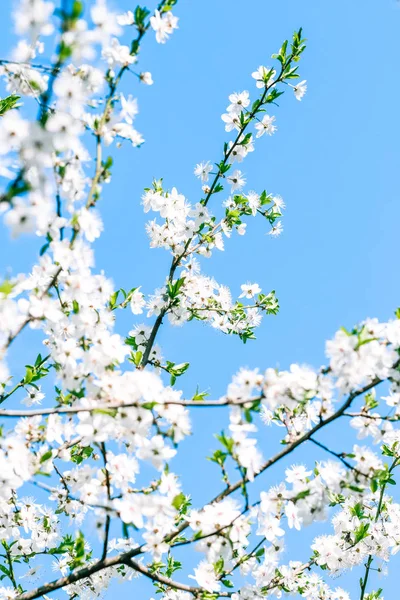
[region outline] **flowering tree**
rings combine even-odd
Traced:
[[[400,547],[400,506],[388,495],[400,463],[399,434],[394,425],[400,414],[400,319],[382,323],[368,319],[350,331],[342,329],[326,345],[328,364],[317,370],[293,364],[289,370],[241,371],[234,376],[223,398],[211,399],[201,391],[186,399],[176,383],[190,366],[162,356],[156,337],[166,318],[175,326],[197,319],[228,335],[251,341],[263,315],[275,314],[279,307],[274,292],[264,293],[257,283],[244,283],[236,301],[227,287],[201,272],[204,260],[222,249],[232,235],[244,235],[249,218],[263,219],[271,236],[280,234],[283,199],[264,190],[244,191],[246,179],[237,167],[255,147],[257,138],[276,133],[275,118],[271,114],[280,95],[291,87],[297,100],[303,99],[307,82],[299,80],[298,67],[305,45],[301,28],[272,56],[273,66],[261,66],[252,73],[253,92],[232,93],[223,120],[228,135],[219,158],[198,164],[193,171],[203,184],[197,201],[190,203],[176,188],[164,189],[162,180],[150,182],[142,197],[144,211],[157,213],[146,227],[152,247],[162,247],[172,255],[169,269],[156,292],[146,297],[139,286],[116,290],[103,273],[95,272],[92,245],[104,228],[97,207],[104,185],[112,181],[112,147],[126,142],[139,147],[145,139],[132,125],[138,110],[136,99],[120,92],[120,81],[133,72],[144,85],[152,85],[152,74],[135,69],[143,38],[150,33],[162,45],[178,26],[174,0],[162,0],[154,12],[142,7],[118,15],[107,8],[104,0],[89,1],[85,11],[81,1],[20,0],[14,19],[21,41],[0,67],[8,93],[0,102],[1,177],[6,180],[0,199],[1,210],[13,236],[33,232],[43,240],[32,273],[3,278],[0,284],[0,543],[0,599],[32,600],[61,589],[72,598],[97,598],[113,579],[130,581],[139,576],[149,579],[165,600],[215,599],[221,597],[243,600],[294,595],[310,599],[348,600],[351,596],[328,578],[358,565],[361,569],[359,600],[382,598],[382,589],[372,591],[369,580],[372,569],[379,570]],[[192,506],[190,490],[183,489],[172,460],[191,431],[191,411],[212,411],[227,406],[227,423],[210,458],[221,477],[221,491],[203,507]],[[327,459],[308,466],[297,464],[285,470],[280,484],[255,494],[252,483],[275,464],[307,443],[321,447]],[[7,368],[7,349],[28,327],[40,330],[46,350],[36,354],[19,380]],[[325,534],[314,539],[305,562],[283,559],[284,537],[288,529],[300,529],[333,515]],[[326,445],[321,434],[338,419],[351,425],[366,444],[345,452]],[[256,429],[280,426],[282,448],[266,460],[261,453]],[[177,557],[180,547],[194,547],[203,554],[193,573]],[[136,323],[123,337],[113,331],[120,310],[132,311]],[[386,396],[378,397],[374,389],[382,383]],[[45,60],[46,48],[54,48],[54,59]]]

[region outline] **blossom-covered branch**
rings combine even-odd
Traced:
[[[178,27],[174,0],[164,0],[152,10],[139,6],[120,15],[109,9],[105,0],[62,2],[20,0],[14,24],[21,39],[9,58],[0,61],[7,96],[0,101],[1,211],[13,237],[34,232],[39,240],[37,260],[28,273],[7,275],[0,283],[0,531],[0,600],[32,600],[62,589],[70,598],[97,599],[115,578],[134,586],[137,577],[145,577],[164,600],[214,599],[253,600],[286,594],[325,600],[350,600],[347,591],[330,585],[326,577],[365,564],[360,583],[360,600],[377,600],[380,590],[368,592],[374,560],[380,569],[400,548],[400,506],[388,493],[400,461],[400,439],[396,423],[400,418],[400,312],[386,322],[368,319],[351,330],[341,329],[326,345],[327,364],[318,369],[293,363],[288,370],[239,370],[221,398],[210,399],[206,375],[198,388],[184,395],[177,383],[191,365],[164,356],[156,338],[164,320],[177,327],[195,319],[245,342],[253,339],[264,315],[275,315],[280,307],[274,291],[264,293],[259,282],[239,283],[236,300],[228,286],[203,272],[206,259],[228,247],[229,237],[245,234],[251,217],[263,219],[273,239],[282,231],[283,198],[266,190],[246,190],[246,174],[237,167],[278,130],[275,109],[279,97],[290,88],[300,101],[308,88],[297,72],[306,45],[301,28],[272,56],[273,66],[261,65],[251,73],[256,96],[245,90],[231,94],[222,119],[228,138],[218,163],[200,162],[193,169],[203,188],[193,203],[175,189],[167,189],[162,179],[154,180],[141,197],[144,211],[156,214],[146,226],[152,248],[164,248],[173,256],[164,281],[152,294],[134,280],[118,290],[102,271],[95,271],[93,244],[104,228],[98,208],[104,185],[112,182],[115,148],[127,142],[139,148],[145,141],[133,124],[139,110],[136,98],[121,91],[122,85],[153,84],[151,72],[135,70],[145,32],[153,31],[157,42],[163,45]],[[216,447],[207,458],[215,468],[215,491],[208,503],[195,507],[195,497],[174,469],[174,458],[198,427],[193,415],[219,407],[227,424],[216,437]],[[317,536],[301,560],[284,561],[285,535],[332,516],[333,532]],[[11,374],[7,355],[13,341],[30,327],[47,349]],[[340,423],[366,442],[362,447],[348,435],[345,449],[325,442],[323,434]],[[324,458],[272,470],[309,443]],[[182,549],[200,551],[201,559],[192,571],[180,560]],[[130,311],[133,323],[121,336],[120,311]],[[190,459],[202,478],[202,456]],[[276,437],[264,432],[276,426]]]

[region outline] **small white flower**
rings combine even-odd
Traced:
[[[250,284],[242,284],[241,286],[242,294],[238,297],[242,298],[244,297],[249,299],[252,298],[258,294],[261,293],[261,289],[259,285],[257,283],[253,284],[248,283]]]
[[[153,85],[154,82],[152,78],[152,74],[149,72],[141,72],[139,76],[140,81],[145,84],[151,86],[149,85]]]
[[[194,168],[194,173],[196,177],[200,178],[203,183],[207,182],[209,178],[209,175],[213,168],[212,164],[208,161],[206,162],[202,162],[196,165],[195,170]]]
[[[118,25],[123,26],[130,26],[134,24],[134,16],[132,12],[133,11],[128,10],[128,11],[122,14],[117,16],[117,21]]]
[[[137,315],[143,313],[143,308],[145,305],[145,301],[144,296],[142,292],[140,292],[140,288],[138,288],[132,293],[130,301],[130,306],[133,314]]]
[[[298,101],[301,101],[305,94],[307,90],[307,87],[306,80],[304,80],[300,82],[293,88],[295,96]]]
[[[275,120],[274,116],[265,115],[260,122],[256,123],[255,128],[257,131],[256,137],[259,138],[266,133],[271,136],[278,128],[273,124]]]

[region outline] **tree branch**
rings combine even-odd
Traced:
[[[138,402],[133,403],[119,404],[108,404],[89,407],[77,406],[62,406],[51,408],[41,408],[29,410],[17,409],[0,409],[0,417],[23,417],[44,416],[54,414],[76,414],[84,412],[113,411],[129,408],[141,408],[142,404]],[[155,406],[165,406],[174,405],[189,408],[214,408],[230,406],[242,406],[249,405],[255,402],[261,401],[262,396],[260,396],[236,402],[228,399],[196,402],[192,401],[177,401],[155,402]]]

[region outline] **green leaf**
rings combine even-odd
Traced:
[[[356,529],[354,533],[355,534],[354,543],[358,543],[359,542],[367,536],[370,524],[371,523],[363,523],[357,528]]]
[[[115,417],[117,413],[117,409],[115,408],[97,408],[92,410],[92,414],[102,414],[110,416]]]
[[[244,412],[245,419],[247,423],[252,423],[252,419],[251,410],[247,408],[244,408],[243,412]]]
[[[186,278],[182,277],[174,282],[175,283],[168,282],[167,287],[167,291],[168,295],[171,299],[175,299],[179,294],[179,292],[184,283],[185,279]]]
[[[139,6],[137,6],[134,12],[134,18],[135,24],[139,30],[144,27],[144,22],[146,18],[150,13],[150,11],[145,8],[143,8]]]
[[[200,530],[196,532],[193,537],[193,540],[197,540],[201,538],[202,538],[203,534],[201,530]]]
[[[44,453],[40,459],[40,464],[41,464],[52,458],[52,450],[50,450],[45,453]]]
[[[67,59],[71,57],[72,53],[72,46],[68,45],[63,41],[61,41],[59,49],[59,61],[62,62],[66,61]],[[31,81],[30,84],[34,83],[35,84],[36,82]],[[36,86],[37,88],[37,83]]]
[[[383,455],[393,457],[394,455],[393,451],[386,445],[383,445],[382,448],[382,453]]]
[[[51,554],[63,554],[71,551],[74,545],[74,543],[73,539],[71,535],[68,534],[63,537],[62,541],[58,547],[50,549],[49,552]]]
[[[1,564],[0,565],[0,571],[3,572],[8,578],[10,575],[10,573],[8,569]]]
[[[18,107],[17,103],[20,98],[21,97],[13,94],[0,100],[0,116],[4,116],[4,114],[10,110]]]
[[[208,461],[209,460],[216,463],[221,466],[223,466],[225,462],[228,455],[227,453],[219,449],[217,449],[213,454],[212,456],[208,457]]]
[[[220,574],[223,572],[224,566],[224,560],[222,557],[218,559],[218,560],[214,565],[214,570],[216,574]]]
[[[207,392],[199,392],[198,388],[198,386],[194,395],[191,400],[194,402],[200,402],[204,401],[205,398],[209,396],[209,393]]]
[[[0,284],[0,294],[6,297],[12,292],[15,286],[10,280],[6,279],[1,283]]]
[[[24,384],[29,384],[32,380],[34,376],[34,374],[33,370],[30,366],[26,366],[26,373],[24,379]]]
[[[177,510],[179,511],[181,507],[185,504],[186,500],[186,496],[181,492],[177,496],[176,495],[172,501],[172,506]]]
[[[141,351],[138,351],[133,354],[132,352],[132,355],[133,361],[136,366],[139,366],[141,362],[143,354]]]
[[[34,366],[37,367],[41,366],[40,365],[43,361],[41,354],[39,353],[35,361],[35,362]]]
[[[75,555],[73,560],[70,566],[72,570],[80,566],[84,563],[86,559],[85,552],[85,539],[83,534],[80,530],[77,537],[75,541],[73,550]]]
[[[109,301],[109,306],[111,310],[114,310],[116,306],[119,293],[119,290],[118,290],[112,294]]]
[[[107,170],[108,170],[112,167],[113,163],[113,158],[110,156],[109,155],[103,165],[104,169]]]
[[[251,133],[247,133],[241,142],[239,142],[239,145],[247,145],[250,141],[252,137],[252,135]]]
[[[157,402],[147,402],[142,404],[141,407],[146,409],[151,410],[157,405]]]
[[[222,431],[220,435],[216,435],[216,437],[221,443],[228,451],[229,454],[232,454],[233,449],[234,445],[234,440],[231,438],[226,437],[225,433],[223,432]]]
[[[310,495],[310,491],[309,488],[298,493],[295,499],[298,500],[303,499]]]
[[[72,7],[71,16],[72,20],[77,20],[82,16],[84,8],[83,4],[84,3],[79,0],[74,0]]]
[[[136,343],[135,338],[131,337],[127,337],[125,340],[125,344],[126,344],[133,347],[135,349],[137,348],[137,344]]]
[[[90,457],[93,453],[93,449],[89,446],[85,447],[75,446],[71,449],[71,461],[79,465],[80,464],[86,459]]]

